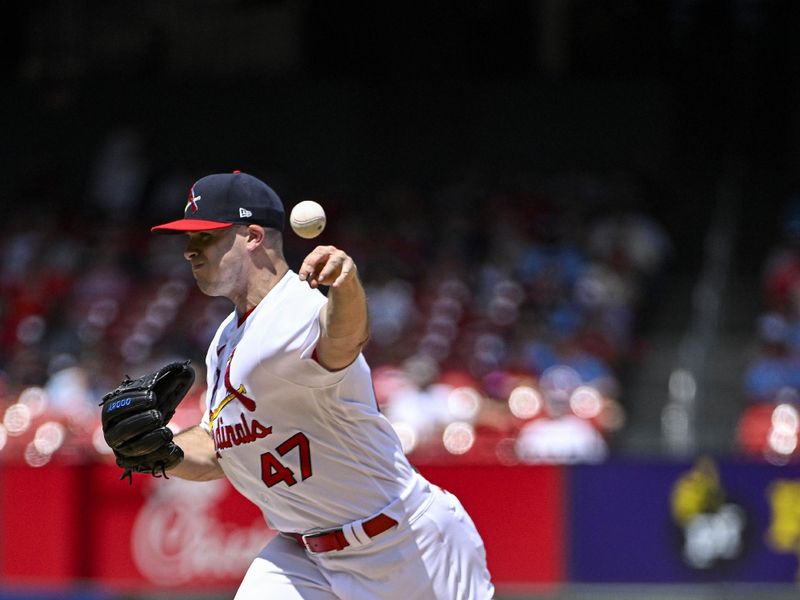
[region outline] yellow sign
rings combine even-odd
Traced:
[[[767,494],[771,510],[771,520],[767,536],[768,541],[776,551],[796,554],[800,560],[800,481],[794,480],[777,480],[768,487]],[[800,581],[800,571],[797,576]]]

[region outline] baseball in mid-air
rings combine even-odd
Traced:
[[[290,223],[292,228],[297,235],[306,239],[311,239],[317,237],[324,230],[326,223],[326,216],[324,210],[320,204],[314,201],[308,200],[304,200],[295,205],[290,214]]]

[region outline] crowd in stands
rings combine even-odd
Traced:
[[[637,324],[670,255],[671,244],[660,224],[642,209],[645,199],[633,176],[563,173],[497,181],[471,177],[433,191],[395,185],[366,200],[316,196],[329,211],[329,224],[320,241],[339,245],[355,257],[369,298],[371,337],[365,353],[372,366],[377,399],[411,456],[419,460],[467,460],[490,463],[603,461],[611,440],[625,422],[624,395],[618,375],[637,350]],[[122,139],[122,148],[105,148],[90,180],[87,202],[100,206],[103,198],[114,197],[99,220],[20,218],[5,227],[0,253],[0,460],[25,458],[31,465],[45,464],[54,454],[84,460],[107,452],[99,429],[98,402],[126,373],[134,377],[171,359],[190,358],[198,372],[197,384],[174,420],[179,429],[200,420],[205,382],[203,356],[217,325],[231,309],[226,300],[205,297],[197,290],[182,255],[183,237],[150,235],[148,224],[179,212],[191,179],[172,174],[161,186],[143,186],[134,140]],[[286,231],[286,251],[291,264],[297,265],[313,245]],[[138,216],[132,206],[157,206]],[[283,198],[288,208],[300,199]]]
[[[782,218],[780,242],[770,253],[764,265],[763,284],[764,312],[758,316],[755,329],[755,348],[744,377],[743,388],[746,403],[740,418],[737,434],[737,446],[745,455],[766,459],[777,464],[783,464],[800,457],[798,438],[800,431],[800,309],[800,196],[793,196],[788,201]]]
[[[583,197],[574,204],[564,201],[576,180],[544,183],[542,187],[552,193],[495,196],[487,205],[494,214],[480,214],[460,226],[464,228],[450,245],[420,247],[422,273],[413,284],[399,278],[367,283],[372,313],[373,334],[369,351],[374,354],[376,392],[408,449],[418,456],[445,461],[448,454],[468,454],[472,460],[547,462],[600,461],[607,455],[609,437],[625,422],[618,372],[635,350],[635,324],[649,286],[669,255],[669,242],[657,224],[641,212],[582,213],[577,210]]]

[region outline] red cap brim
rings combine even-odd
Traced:
[[[223,229],[231,227],[234,223],[192,219],[181,219],[156,226],[151,228],[151,232],[164,233],[176,233],[198,231],[214,230]]]

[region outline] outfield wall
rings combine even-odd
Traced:
[[[419,470],[435,483],[459,495],[485,540],[490,568],[499,590],[564,584],[627,583],[637,584],[735,582],[788,584],[796,580],[800,545],[800,467],[721,461],[706,458],[695,462],[614,461],[594,466],[513,466],[419,464]],[[89,582],[105,589],[143,593],[167,590],[224,593],[236,587],[250,560],[273,535],[256,510],[224,481],[199,483],[136,477],[133,487],[118,479],[119,469],[106,463],[66,464],[52,463],[38,469],[16,464],[0,464],[0,584],[67,587]]]

